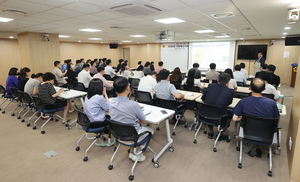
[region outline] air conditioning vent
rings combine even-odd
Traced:
[[[150,8],[154,10],[162,12],[161,11],[163,10],[160,9],[147,4],[143,5],[148,8]]]
[[[27,12],[19,10],[11,9],[3,9],[2,12],[10,14],[19,15],[26,15],[27,13]]]
[[[130,3],[126,4],[115,6],[108,9],[114,9],[123,8],[128,6],[132,6],[132,4]]]

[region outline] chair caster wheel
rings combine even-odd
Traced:
[[[65,124],[65,127],[69,127],[69,124]]]
[[[171,146],[169,149],[170,152],[174,152],[174,148]]]
[[[72,126],[70,124],[68,127],[68,130],[71,130],[72,128]]]
[[[17,119],[21,119],[20,115],[19,117],[18,115]]]
[[[217,152],[217,149],[215,148],[214,147],[213,152]]]
[[[184,127],[187,128],[189,126],[185,125]]]
[[[226,139],[226,143],[227,141],[229,144],[230,140],[231,139]]]
[[[36,130],[36,126],[35,127],[34,125],[33,130]]]
[[[75,150],[78,151],[80,150],[80,147],[76,147]]]
[[[41,134],[45,134],[45,131],[41,131]]]
[[[88,160],[88,157],[84,157],[83,160],[85,162],[89,161]]]
[[[5,114],[5,111],[2,111],[2,114]]]
[[[269,177],[272,177],[272,171],[269,171],[268,174]]]
[[[238,165],[238,168],[242,169],[240,168],[242,168],[242,164],[240,162]]]
[[[158,162],[156,162],[152,165],[156,168],[158,168],[160,165],[160,163]]]
[[[31,124],[27,124],[27,127],[31,126],[29,125]]]
[[[57,122],[58,122],[58,119],[54,120]]]
[[[49,120],[52,121],[54,119],[52,118]]]
[[[207,131],[203,131],[204,134],[207,134]]]
[[[160,131],[160,128],[158,127],[155,129],[158,131]]]
[[[174,131],[172,134],[174,137],[176,135]]]
[[[21,122],[25,122],[24,118],[22,121],[21,119]]]
[[[193,143],[196,144],[197,144],[197,140],[194,140]]]
[[[12,115],[11,113],[11,116],[15,116],[14,112]],[[18,117],[18,119],[19,119],[19,118]]]
[[[134,175],[130,175],[129,178],[130,182],[131,181],[134,179]]]
[[[113,165],[109,165],[108,168],[110,170],[114,169],[113,168]]]
[[[236,147],[236,150],[239,151],[240,151],[240,147]]]

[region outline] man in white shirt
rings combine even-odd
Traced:
[[[60,62],[61,61],[55,61],[54,64],[55,67],[52,72],[55,75],[56,79],[56,80],[58,84],[57,86],[63,87],[67,87],[67,82],[64,78],[67,73],[67,69],[63,74],[61,68],[62,66]]]
[[[248,71],[244,69],[246,67],[245,63],[241,62],[243,63],[240,63],[241,68],[241,72],[243,72],[246,76],[247,79],[248,77]]]
[[[104,74],[109,75],[111,78],[112,80],[116,74],[113,68],[112,67],[112,63],[110,59],[109,59],[107,60],[106,61],[106,65],[108,66],[105,66]]]
[[[137,65],[136,69],[140,66],[142,66],[142,61],[138,61],[138,65]]]
[[[276,89],[273,85],[269,84],[269,80],[271,80],[271,73],[267,72],[261,72],[259,76],[259,78],[261,78],[265,83],[265,90],[262,91],[263,94],[273,94],[274,96],[274,100],[277,101],[279,97],[279,95]]]
[[[78,82],[79,82],[83,83],[86,89],[88,88],[89,83],[92,79],[92,78],[89,72],[88,72],[90,68],[90,65],[86,63],[83,66],[83,67],[82,71],[78,74]]]
[[[141,78],[138,86],[138,90],[141,91],[149,92],[151,95],[153,99],[154,90],[153,89],[157,83],[156,78],[156,72],[151,72],[150,74],[145,77],[143,77]]]
[[[242,83],[246,84],[247,79],[245,74],[242,72],[241,71],[241,66],[239,65],[235,65],[234,70],[235,68],[235,72],[233,72],[234,79],[238,82],[244,82]]]

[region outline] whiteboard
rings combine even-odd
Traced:
[[[189,43],[167,43],[165,44],[161,44],[161,61],[163,61],[164,65],[163,67],[166,69],[170,70],[168,71],[173,71],[175,67],[179,67],[182,73],[188,71],[188,67],[189,51]]]

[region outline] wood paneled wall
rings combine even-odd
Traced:
[[[275,41],[274,45],[270,45],[270,40],[246,40],[245,42],[241,41],[237,41],[236,48],[236,54],[235,58],[237,58],[237,53],[238,45],[244,45],[263,44],[267,44],[268,46],[266,64],[272,64],[276,66],[276,69],[275,74],[279,75],[281,78],[281,84],[283,84],[290,85],[291,81],[291,69],[292,71],[291,64],[293,63],[297,63],[300,49],[300,46],[286,46],[284,45],[285,43],[283,39],[278,39],[280,40],[275,40]],[[240,64],[238,63],[244,62],[249,73],[249,75],[253,75],[254,73],[254,60],[241,60],[235,59],[235,64]],[[284,52],[288,52],[290,53],[290,57],[288,58],[284,58]]]

